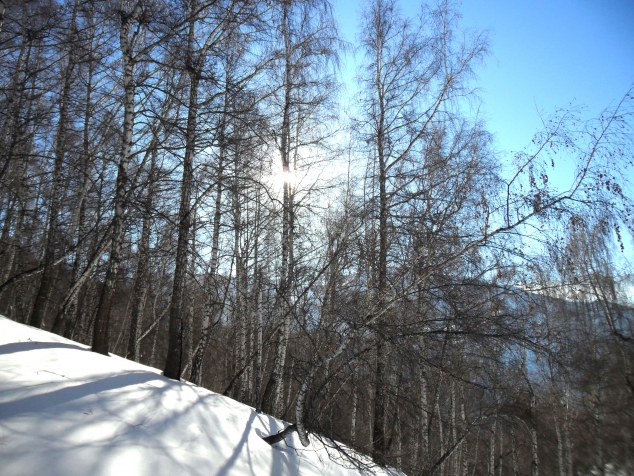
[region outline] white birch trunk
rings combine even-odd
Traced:
[[[428,404],[427,385],[426,376],[423,369],[421,367],[420,376],[421,405],[420,418],[420,427],[421,429],[420,434],[422,443],[420,446],[420,454],[421,452],[420,460],[424,468],[429,464],[429,430],[428,426],[429,422],[428,415]]]
[[[439,403],[437,398],[435,404],[435,410],[437,415],[438,423],[439,442],[440,454],[441,458],[445,454],[447,450],[446,448],[446,444],[443,432],[443,425],[441,412]],[[444,461],[440,466],[440,475],[444,474],[445,466]]]
[[[557,456],[558,468],[559,476],[565,476],[566,473],[564,463],[564,448],[563,444],[562,437],[558,416],[556,408],[557,403],[553,399],[552,406],[552,413],[555,431],[556,436],[557,450]]]
[[[452,379],[450,386],[451,422],[451,443],[452,447],[456,445],[457,439],[457,431],[456,408],[456,400],[455,381]],[[449,465],[451,473],[456,475],[459,473],[458,468],[458,460],[459,452],[455,450],[452,455],[451,460]]]
[[[536,397],[531,389],[530,403],[531,417],[531,425],[530,429],[531,437],[531,452],[532,456],[531,465],[531,476],[538,476],[539,474],[538,444],[537,438],[537,434]]]
[[[263,329],[262,300],[261,278],[259,275],[259,285],[257,304],[256,323],[256,358],[255,381],[255,389],[254,393],[255,403],[255,407],[257,411],[261,411],[261,398],[263,374]]]
[[[462,475],[467,476],[469,461],[467,441],[466,436],[461,445],[462,445],[461,453],[462,459]],[[461,384],[460,389],[461,399],[460,408],[462,424],[464,429],[463,431],[467,431],[467,424],[465,408],[465,399],[463,386]]]
[[[565,392],[565,403],[566,401],[564,412],[564,426],[563,430],[564,434],[564,444],[566,452],[566,470],[567,476],[573,476],[573,472],[572,453],[573,449],[572,444],[570,437],[570,428],[571,422],[570,407],[570,403],[567,386]]]
[[[498,476],[502,476],[503,472],[503,466],[504,448],[503,431],[503,427],[500,423],[499,429],[498,427],[499,441],[498,466]]]
[[[123,64],[123,83],[125,95],[124,104],[124,116],[122,148],[118,166],[114,202],[114,214],[112,228],[112,240],[104,286],[100,298],[94,328],[92,346],[93,351],[107,356],[109,347],[108,336],[111,307],[119,272],[121,247],[122,247],[128,183],[128,167],[131,156],[132,139],[135,117],[135,83],[133,75],[135,64],[133,48],[130,35],[131,28],[141,13],[141,2],[137,2],[130,14],[121,10],[121,25],[119,38]],[[137,38],[134,33],[131,38]]]
[[[517,453],[517,447],[515,429],[515,425],[511,422],[510,430],[511,436],[511,450],[512,456],[513,472],[513,476],[519,476],[519,467]]]
[[[358,394],[356,378],[356,365],[353,371],[353,377],[351,389],[352,393],[352,402],[351,417],[350,434],[351,446],[354,447],[356,440],[356,432],[357,414],[358,398]]]
[[[224,149],[222,147],[220,151],[219,162],[218,181],[216,191],[214,210],[211,257],[208,274],[206,281],[206,288],[207,300],[203,320],[199,342],[192,360],[192,368],[190,376],[192,382],[197,385],[201,385],[202,377],[202,368],[210,339],[212,326],[215,318],[220,314],[221,310],[217,279],[219,252],[219,244],[223,182],[224,173],[223,168]]]

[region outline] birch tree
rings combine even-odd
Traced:
[[[108,341],[109,326],[112,303],[117,283],[123,237],[126,206],[126,197],[128,190],[128,169],[131,157],[135,115],[135,66],[138,60],[136,49],[139,36],[139,30],[143,27],[138,21],[143,11],[143,1],[137,1],[129,8],[123,2],[118,12],[120,17],[119,44],[121,54],[122,70],[121,76],[124,95],[124,106],[123,129],[120,155],[117,167],[117,175],[113,207],[112,236],[104,286],[101,293],[94,326],[92,348],[94,352],[108,355],[109,348]]]
[[[423,18],[420,25],[415,25],[402,17],[395,1],[377,0],[370,4],[363,14],[363,30],[362,43],[367,62],[362,77],[362,113],[358,126],[362,136],[371,147],[369,151],[370,187],[375,191],[371,211],[377,244],[371,255],[376,261],[374,290],[376,307],[381,307],[390,299],[388,281],[388,262],[393,239],[390,230],[392,226],[391,217],[396,211],[396,175],[403,172],[411,158],[427,140],[437,123],[449,120],[447,104],[462,88],[474,62],[478,61],[487,50],[484,38],[476,38],[473,43],[457,46],[452,43],[453,13],[446,2]],[[373,458],[380,463],[385,463],[386,442],[385,381],[388,362],[379,324],[376,345],[377,353],[373,440]],[[409,188],[406,179],[401,189]]]
[[[171,305],[170,310],[169,343],[164,373],[167,377],[178,380],[182,373],[183,305],[183,297],[188,259],[191,213],[192,186],[194,161],[198,146],[197,137],[200,105],[199,88],[206,79],[213,79],[211,62],[218,57],[218,48],[229,38],[255,16],[256,6],[250,1],[233,0],[225,2],[210,2],[202,1],[190,1],[186,15],[186,29],[184,59],[184,72],[188,79],[187,114],[184,139],[185,147],[182,164],[183,170],[180,182],[180,191],[178,221],[178,236]],[[221,95],[223,91],[214,91],[211,96],[216,97]]]
[[[297,208],[296,202],[295,178],[301,163],[303,153],[310,154],[310,147],[317,149],[325,139],[323,128],[318,124],[324,117],[332,84],[331,67],[336,54],[335,45],[336,38],[328,1],[300,1],[280,0],[276,6],[276,33],[281,37],[276,53],[279,57],[271,74],[274,87],[272,98],[271,112],[276,116],[273,126],[275,144],[279,157],[283,179],[279,273],[276,296],[276,308],[278,324],[273,370],[264,391],[262,402],[263,410],[278,416],[281,411],[284,374],[291,320],[294,312],[295,262],[295,251]]]

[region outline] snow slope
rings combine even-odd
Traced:
[[[259,435],[266,436],[283,428],[283,423],[267,415],[256,413],[251,407],[185,382],[176,382],[162,376],[160,371],[115,356],[107,357],[90,352],[87,347],[53,334],[0,317],[0,472],[3,476],[20,475],[152,475],[239,475],[348,476],[362,474],[357,470],[343,467],[330,460],[325,448],[313,439],[310,446],[304,450],[295,433],[273,449]],[[389,474],[378,470],[374,474]]]

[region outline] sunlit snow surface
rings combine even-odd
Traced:
[[[187,383],[179,383],[163,377],[160,371],[115,356],[107,357],[90,352],[86,346],[0,317],[0,472],[3,476],[22,475],[170,475],[299,475],[359,475],[360,471],[341,466],[329,458],[323,446],[314,440],[308,448],[303,449],[295,434],[273,449],[259,435],[268,435],[283,428],[283,423],[231,399]],[[373,474],[388,474],[376,470]]]

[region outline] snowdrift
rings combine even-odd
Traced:
[[[364,473],[331,460],[326,448],[313,438],[309,447],[303,449],[295,433],[273,448],[260,438],[283,429],[284,423],[238,402],[185,382],[176,382],[162,376],[160,371],[116,356],[107,357],[93,353],[85,346],[53,334],[0,317],[0,473],[5,476],[20,475],[149,475],[153,476],[204,475],[237,475],[350,476]],[[393,474],[376,468],[371,474]]]

